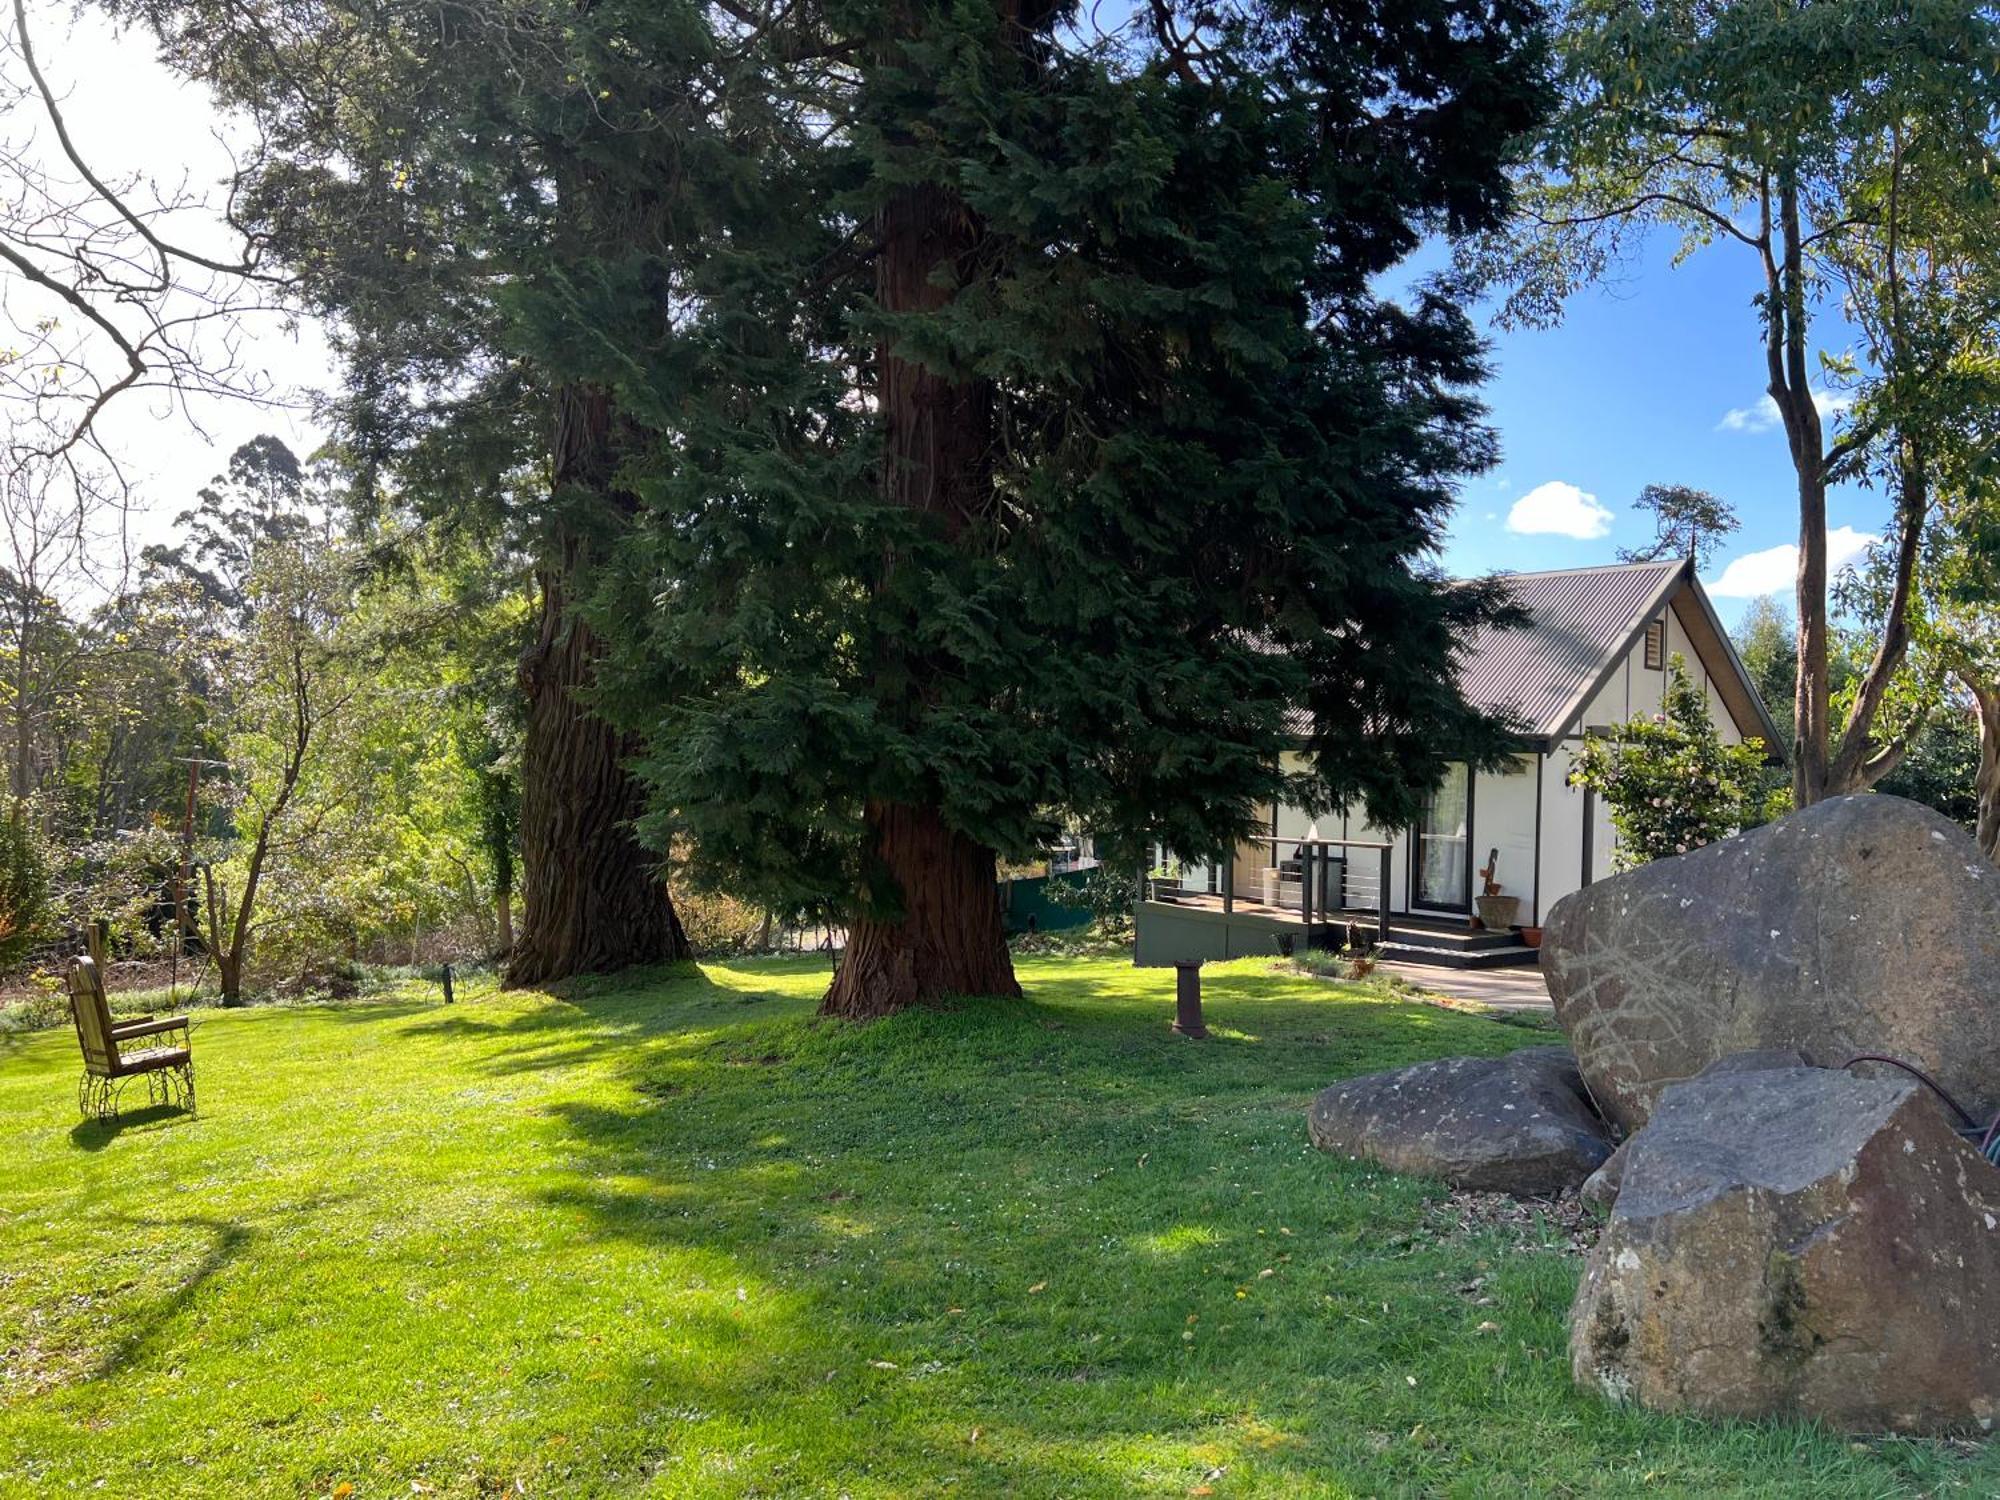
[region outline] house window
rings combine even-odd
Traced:
[[[1647,627],[1644,639],[1644,665],[1647,670],[1662,670],[1665,666],[1665,618],[1654,619]]]

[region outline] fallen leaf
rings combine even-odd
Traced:
[[[1496,1333],[1500,1330],[1500,1325],[1490,1320],[1481,1322],[1474,1331],[1478,1334]]]
[[[871,1367],[883,1370],[896,1370],[900,1367],[894,1362],[879,1359],[869,1361]]]
[[[1045,1281],[1034,1284],[1028,1288],[1028,1294],[1033,1295],[1043,1292],[1049,1284]]]
[[[331,1492],[332,1500],[344,1500],[354,1494],[354,1487],[352,1483],[344,1481],[334,1486]]]

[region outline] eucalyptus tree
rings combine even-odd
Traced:
[[[1992,321],[2000,257],[1994,125],[2000,114],[2000,28],[1988,7],[1963,0],[1672,0],[1641,6],[1617,0],[1568,0],[1556,26],[1564,96],[1520,178],[1522,218],[1465,259],[1462,270],[1508,287],[1501,317],[1517,323],[1548,323],[1580,288],[1601,279],[1657,230],[1679,236],[1679,256],[1734,251],[1743,264],[1745,329],[1762,348],[1766,399],[1790,451],[1799,521],[1793,794],[1798,805],[1871,785],[1896,764],[1908,742],[1883,723],[1882,708],[1908,647],[1916,566],[1933,504],[1933,451],[1953,428],[1973,419],[1977,385],[1957,378]],[[1866,480],[1892,499],[1890,592],[1872,652],[1843,720],[1836,723],[1829,660],[1826,494],[1841,480]],[[1837,310],[1838,348],[1820,348],[1815,332]]]
[[[1651,513],[1656,531],[1653,541],[1636,548],[1619,550],[1620,561],[1641,562],[1677,557],[1693,558],[1699,564],[1706,564],[1724,538],[1740,530],[1740,521],[1729,503],[1706,491],[1680,484],[1648,484],[1633,503],[1635,509]]]

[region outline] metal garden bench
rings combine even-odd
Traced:
[[[126,1083],[137,1077],[145,1077],[151,1104],[174,1104],[192,1112],[196,1106],[188,1018],[142,1016],[114,1022],[96,963],[81,955],[72,961],[67,976],[72,1014],[85,1064],[78,1095],[81,1114],[103,1121],[117,1116],[119,1097]]]

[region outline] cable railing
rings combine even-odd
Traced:
[[[1389,931],[1392,845],[1385,841],[1256,835],[1241,841],[1243,846],[1260,846],[1265,852],[1265,863],[1245,865],[1242,847],[1232,858],[1211,864],[1193,863],[1171,877],[1150,877],[1147,888],[1156,899],[1180,896],[1220,896],[1225,914],[1234,913],[1240,900],[1278,911],[1298,910],[1302,925],[1335,922],[1348,913],[1372,913],[1379,936],[1386,938]],[[1255,888],[1238,893],[1239,875],[1256,880]],[[1202,888],[1192,890],[1186,877],[1198,872]]]

